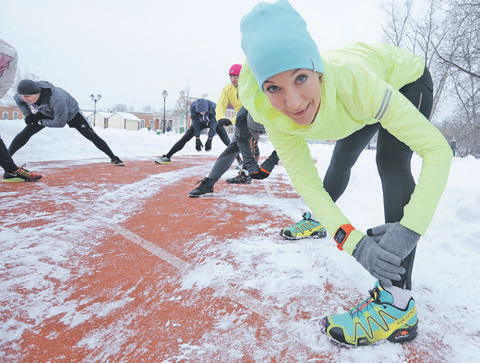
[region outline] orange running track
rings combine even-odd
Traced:
[[[171,165],[155,165],[152,160],[126,160],[126,167],[115,167],[104,163],[83,161],[35,163],[33,168],[45,175],[40,183],[0,183],[0,199],[2,227],[1,247],[2,263],[1,269],[0,362],[106,361],[111,362],[246,362],[349,361],[354,353],[329,341],[318,329],[318,319],[335,309],[347,308],[359,300],[335,285],[336,293],[344,302],[340,307],[331,304],[333,286],[326,278],[323,284],[282,291],[282,279],[275,276],[275,263],[288,264],[288,260],[303,245],[299,242],[285,243],[275,236],[283,226],[292,225],[293,219],[260,202],[265,198],[298,201],[297,197],[285,176],[273,175],[266,181],[237,186],[218,181],[213,196],[195,199],[186,197],[197,181],[206,176],[216,158],[200,156],[176,157]],[[443,347],[440,339],[428,336],[431,347],[419,340],[393,348],[404,361],[441,361]],[[269,248],[294,252],[286,261],[270,261]],[[265,250],[257,250],[263,241],[272,241]],[[389,342],[378,347],[390,353]],[[323,242],[310,240],[311,246]],[[272,277],[266,276],[271,265]],[[303,276],[288,276],[293,279]]]

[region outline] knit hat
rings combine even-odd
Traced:
[[[234,64],[230,67],[229,74],[230,75],[239,76],[242,66],[241,64]]]
[[[20,81],[17,87],[17,93],[20,95],[31,95],[38,94],[41,92],[41,88],[36,82],[32,80],[25,79],[21,81]]]
[[[208,111],[208,103],[206,99],[198,99],[195,106],[196,110],[198,113],[202,113]]]
[[[241,44],[249,65],[261,89],[263,90],[263,83],[270,77],[287,70],[304,68],[323,73],[324,69],[317,45],[307,30],[306,22],[287,0],[279,0],[274,3],[261,2],[242,18],[240,26],[242,37]]]

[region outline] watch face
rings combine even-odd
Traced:
[[[338,243],[342,243],[344,240],[346,236],[346,232],[341,228],[339,228],[334,237],[335,241]]]

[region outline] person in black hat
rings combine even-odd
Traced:
[[[205,151],[210,151],[213,137],[217,134],[218,130],[221,129],[225,132],[224,128],[218,125],[216,118],[216,104],[209,100],[201,98],[192,103],[190,108],[191,120],[191,125],[181,139],[175,143],[168,153],[163,155],[159,159],[155,161],[158,164],[170,164],[172,156],[183,148],[189,140],[191,140],[195,135],[196,145],[196,150],[201,151],[203,147],[200,137],[201,130],[209,128],[208,137],[205,146]]]
[[[2,98],[8,91],[13,83],[15,77],[17,65],[17,53],[14,47],[13,47],[1,39],[0,40],[0,98]],[[42,176],[36,173],[28,171],[22,167],[18,167],[13,160],[6,147],[2,139],[0,137],[0,166],[4,169],[3,182],[13,182],[36,181],[42,178]]]
[[[80,111],[78,103],[68,92],[46,81],[36,81],[25,79],[20,81],[17,87],[17,93],[14,97],[15,102],[24,115],[26,126],[13,140],[8,149],[11,156],[19,149],[25,145],[32,136],[47,127],[63,128],[67,123],[69,127],[74,128],[83,136],[89,140],[100,150],[109,156],[113,165],[120,166],[124,165],[123,161],[118,158],[112,151],[103,139],[98,136]]]

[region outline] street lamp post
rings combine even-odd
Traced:
[[[91,99],[94,103],[94,111],[93,126],[95,126],[96,118],[96,105],[97,101],[98,101],[102,98],[101,94],[97,94],[96,96],[93,94],[91,94],[90,97]]]
[[[165,114],[166,106],[166,99],[168,95],[168,92],[165,90],[163,90],[162,94],[164,103],[163,108],[163,124],[162,133],[165,133],[166,129],[166,118]]]

